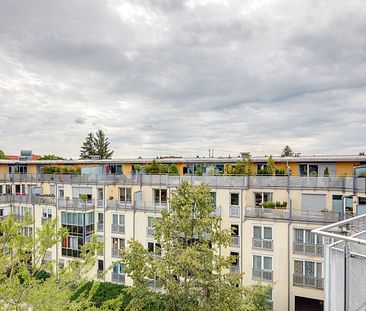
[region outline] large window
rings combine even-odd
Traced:
[[[68,230],[68,236],[64,240],[62,244],[62,255],[67,256],[76,257],[80,257],[81,253],[81,248],[86,242],[91,240],[91,237],[94,231],[94,213],[92,212],[85,213],[67,212],[61,211],[61,225]]]
[[[166,204],[167,202],[167,190],[165,189],[153,189],[154,199],[154,203],[158,205],[162,204]]]
[[[321,236],[316,235],[311,232],[311,229],[294,229],[294,242],[298,243],[311,244],[323,244],[323,240]]]
[[[299,164],[299,175],[303,177],[317,177],[319,176],[319,172],[318,165],[316,164]]]
[[[230,204],[233,206],[239,206],[239,193],[230,193]]]
[[[148,242],[147,245],[148,251],[153,254],[156,255],[161,255],[161,245],[159,243],[153,242]]]
[[[311,261],[298,260],[294,260],[294,276],[293,280],[295,285],[299,286],[312,287],[320,289],[324,288],[323,287],[322,264],[323,263]]]
[[[132,200],[131,192],[131,188],[119,188],[119,194],[120,202],[131,202]]]
[[[256,279],[267,281],[272,281],[273,277],[272,268],[272,257],[260,255],[253,255],[253,278]]]
[[[261,208],[264,202],[271,202],[272,200],[272,193],[258,192],[256,193],[254,193],[255,199],[255,207],[257,208]]]
[[[52,218],[52,209],[50,208],[42,208],[42,217],[43,219],[47,219]]]
[[[272,227],[259,225],[255,225],[254,227],[253,225],[253,242],[252,246],[254,249],[258,249],[271,250],[273,249]]]
[[[342,195],[333,195],[332,198],[332,210],[337,212],[341,212],[342,210],[343,203],[342,202]],[[345,198],[346,204],[346,211],[352,211],[353,209],[353,203],[352,198]]]

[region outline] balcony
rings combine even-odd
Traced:
[[[232,236],[231,243],[230,245],[233,247],[239,247],[240,245],[240,237],[238,236]]]
[[[239,206],[235,206],[231,205],[229,209],[229,216],[232,217],[240,217],[240,208]]]
[[[132,201],[124,201],[114,200],[112,199],[107,201],[107,207],[108,209],[123,210],[131,209],[133,208],[133,204]]]
[[[297,274],[294,274],[293,277],[293,285],[298,286],[314,288],[319,289],[323,289],[323,278],[319,278],[310,276],[306,276]]]
[[[120,251],[120,249],[113,249],[112,247],[112,257],[115,258],[122,258]]]
[[[272,251],[273,249],[273,240],[267,239],[259,239],[253,238],[252,241],[252,248],[255,249],[269,250]]]
[[[112,233],[125,234],[125,225],[120,225],[112,224],[111,228],[112,232]]]
[[[97,199],[97,207],[99,208],[103,208],[103,200],[99,199]]]
[[[121,284],[125,284],[125,274],[123,274],[112,272],[112,282],[118,283]]]
[[[150,227],[147,227],[146,229],[146,233],[147,237],[153,237],[154,235],[154,228]]]
[[[290,211],[287,209],[281,209],[261,208],[254,208],[249,207],[245,208],[245,217],[252,218],[259,218],[278,219],[290,219]]]
[[[253,280],[257,280],[266,281],[272,282],[273,280],[273,271],[270,270],[258,269],[253,268],[252,271],[252,276]]]
[[[324,246],[320,244],[310,244],[293,242],[293,253],[309,255],[312,255],[323,256],[324,252]]]
[[[58,206],[59,208],[68,209],[74,209],[85,210],[89,210],[94,208],[96,204],[95,205],[95,200],[90,200],[72,199],[67,199],[61,198],[63,199],[58,199]]]

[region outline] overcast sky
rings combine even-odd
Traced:
[[[86,0],[36,1],[0,0],[0,148],[8,154],[18,154],[20,149],[29,149],[38,154],[52,153],[70,157],[78,157],[81,144],[88,132],[103,129],[109,138],[116,157],[171,155],[193,156],[208,155],[208,148],[215,149],[215,155],[236,155],[241,151],[250,151],[253,155],[279,154],[284,145],[289,144],[293,150],[305,154],[355,154],[366,149],[366,4],[364,0],[337,1],[333,0],[249,0],[130,0]]]

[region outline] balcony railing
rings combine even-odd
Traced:
[[[102,208],[103,206],[103,200],[101,199],[97,199],[97,206],[98,208]]]
[[[98,222],[97,225],[97,231],[99,232],[103,232],[104,230],[104,223],[102,223]]]
[[[132,201],[126,201],[112,200],[108,200],[107,203],[107,208],[110,209],[121,209],[125,210],[128,209],[132,209],[133,207]]]
[[[323,256],[323,252],[324,246],[320,244],[310,244],[293,242],[293,253],[305,254],[312,255],[316,255]]]
[[[116,249],[112,248],[112,257],[115,258],[120,258],[122,257],[120,251],[120,249]]]
[[[0,182],[10,182],[37,183],[47,182],[51,183],[100,184],[130,184],[155,185],[172,187],[176,187],[184,180],[193,184],[208,183],[211,187],[248,189],[248,187],[257,188],[302,189],[308,189],[312,190],[317,189],[347,191],[352,192],[352,190],[365,192],[365,178],[355,178],[355,183],[353,177],[315,177],[287,176],[179,176],[157,175],[123,175],[111,174],[89,175],[42,174],[0,174]]]
[[[5,195],[0,195],[0,203],[14,203],[27,204],[48,205],[55,205],[55,198],[53,197],[43,196],[39,196],[33,195],[35,196],[27,195],[19,195],[7,194]]]
[[[294,274],[293,277],[293,285],[306,287],[310,287],[319,289],[323,289],[323,278],[319,278],[310,276],[306,276],[297,274]]]
[[[80,210],[88,209],[86,210],[93,209],[96,205],[96,200],[84,200],[73,198],[75,199],[69,199],[67,200],[63,198],[62,199],[58,199],[58,206],[59,208],[74,209],[82,209]]]
[[[232,217],[240,217],[240,208],[239,206],[235,206],[231,205],[229,209],[229,216]]]
[[[254,280],[272,281],[273,281],[273,271],[270,270],[258,269],[253,268],[252,271],[252,276]]]
[[[239,247],[240,245],[240,237],[238,236],[232,236],[231,239],[231,246],[234,247]]]
[[[125,274],[123,274],[112,272],[112,282],[115,282],[121,284],[125,284]]]
[[[240,266],[236,265],[232,265],[231,267],[230,265],[230,273],[235,274],[239,274],[240,272]]]
[[[154,235],[154,230],[155,232],[154,228],[150,227],[147,227],[146,230],[146,235],[149,237],[153,237]]]
[[[269,250],[273,250],[273,240],[267,239],[259,239],[253,238],[252,241],[252,248],[255,249]]]
[[[120,225],[112,224],[111,229],[112,229],[112,233],[126,234],[125,233],[125,225]]]
[[[249,207],[245,208],[245,217],[261,218],[278,219],[289,219],[290,217],[290,211],[286,209],[281,209],[261,208],[254,208]]]

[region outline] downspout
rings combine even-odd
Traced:
[[[243,264],[244,260],[243,255],[243,246],[242,239],[243,235],[244,219],[244,215],[243,211],[244,207],[244,198],[243,200],[244,194],[245,189],[242,189],[241,197],[240,214],[240,233],[239,237],[240,249],[240,256],[241,260],[240,265],[240,273],[243,273]],[[243,285],[243,277],[240,278],[241,281],[241,285]]]
[[[287,266],[288,274],[288,311],[291,310],[291,265],[290,267],[291,261],[290,259],[291,255],[291,251],[290,253],[291,246],[290,233],[291,233],[292,213],[292,203],[290,191],[290,170],[288,165],[288,161],[286,162],[287,174],[287,186],[288,200],[289,212],[288,233],[288,262]]]

